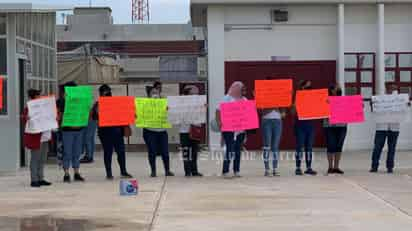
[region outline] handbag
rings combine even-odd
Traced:
[[[27,149],[34,150],[39,150],[41,145],[41,133],[34,134],[24,133],[23,142],[24,140],[24,145]]]
[[[132,130],[129,124],[128,126],[124,126],[123,129],[123,133],[124,137],[128,137],[132,136]]]
[[[190,139],[197,141],[201,141],[202,137],[202,127],[195,126],[191,125],[190,127],[189,134]]]

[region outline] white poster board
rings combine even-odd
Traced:
[[[54,96],[52,97],[48,97],[29,101],[27,104],[28,110],[28,115],[29,119],[27,122],[25,130],[26,133],[35,134],[53,130],[58,128],[57,118],[56,101]]]
[[[206,104],[207,100],[205,95],[191,95],[189,96],[168,96],[168,119],[171,124],[199,124],[206,123]]]
[[[389,123],[402,122],[406,122],[410,120],[409,105],[409,94],[390,94],[392,95],[387,95],[373,96],[372,99],[373,117],[377,123]]]

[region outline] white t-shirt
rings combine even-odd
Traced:
[[[41,143],[50,141],[51,140],[52,132],[50,131],[46,131],[48,132],[43,132],[41,135]]]
[[[281,115],[279,111],[275,109],[268,113],[263,116],[263,119],[281,119]]]

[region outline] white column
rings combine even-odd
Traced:
[[[224,43],[225,38],[224,35],[224,8],[220,6],[212,6],[207,8],[207,31],[208,53],[208,83],[209,105],[209,119],[211,120],[215,119],[215,111],[219,102],[224,96],[225,70],[224,65],[225,60]],[[212,132],[209,132],[209,144],[212,151],[217,149],[214,148],[220,147],[220,134]]]
[[[345,77],[344,79],[345,73],[345,58],[344,54],[345,50],[345,34],[344,26],[345,28],[344,9],[344,4],[338,4],[338,16],[337,20],[338,50],[337,55],[338,53],[337,62],[337,82],[340,86],[342,89],[343,94],[345,94]]]
[[[378,10],[378,20],[377,24],[378,36],[378,46],[376,54],[377,63],[376,74],[376,93],[379,94],[384,94],[385,92],[385,41],[384,43],[385,37],[385,27],[384,20],[385,22],[384,8],[384,4],[380,3],[377,8]]]

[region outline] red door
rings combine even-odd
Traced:
[[[296,89],[299,80],[308,80],[312,81],[313,88],[328,88],[331,84],[335,83],[336,69],[336,61],[283,61],[279,62],[273,61],[259,61],[255,62],[225,62],[225,88],[228,89],[233,81],[241,81],[248,87],[248,98],[252,98],[252,92],[254,88],[254,81],[261,79],[279,79],[290,78],[294,80],[294,89]],[[281,140],[281,149],[295,149],[295,140],[293,127],[294,119],[292,115],[289,114],[283,121],[283,132]],[[256,150],[261,149],[262,145],[261,129],[248,132],[246,148]],[[322,121],[318,120],[316,123],[316,135],[314,147],[325,147],[324,134],[322,128]]]

